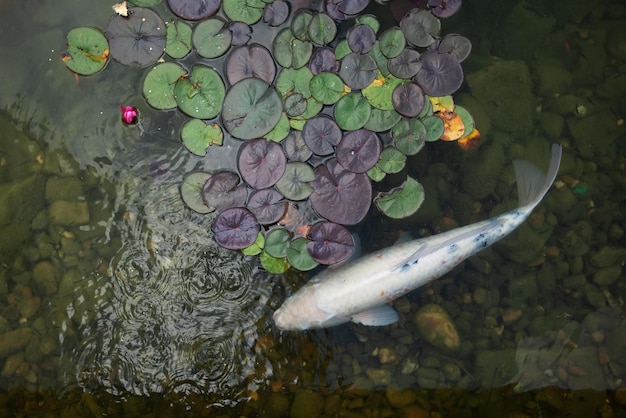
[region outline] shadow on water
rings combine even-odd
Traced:
[[[81,23],[103,27],[111,13],[108,3],[0,2],[2,18],[0,52],[16,60],[0,62],[0,68],[11,80],[2,96],[0,127],[0,416],[70,416],[451,417],[626,417],[626,323],[623,316],[625,247],[623,210],[626,188],[623,118],[626,108],[622,93],[624,56],[613,36],[624,36],[616,27],[626,20],[626,11],[611,1],[585,2],[503,2],[464,2],[468,12],[445,23],[473,39],[476,53],[467,64],[468,86],[458,98],[474,113],[485,139],[478,153],[465,154],[442,143],[430,144],[408,168],[421,179],[429,196],[418,217],[403,224],[372,218],[361,230],[366,249],[376,248],[389,231],[414,230],[425,235],[488,217],[515,205],[509,160],[515,158],[543,159],[550,142],[559,141],[567,148],[559,182],[533,217],[510,239],[472,259],[443,278],[395,302],[401,321],[389,327],[373,328],[351,325],[324,330],[280,334],[273,326],[270,314],[307,279],[299,275],[270,276],[253,260],[215,245],[210,229],[213,218],[190,212],[179,198],[179,186],[184,173],[231,167],[237,147],[227,144],[205,159],[192,156],[180,146],[175,129],[183,118],[175,112],[161,114],[148,108],[137,90],[143,71],[130,71],[113,64],[98,76],[75,80],[57,60],[67,30]],[[423,305],[439,305],[460,334],[461,346],[450,350],[428,343],[416,325]],[[528,102],[506,101],[489,90],[503,74],[520,75],[528,88]],[[135,105],[142,111],[142,128],[124,128],[119,121],[119,104]],[[532,43],[551,53],[545,58]],[[508,36],[493,36],[509,27]]]

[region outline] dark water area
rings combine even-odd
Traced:
[[[626,7],[619,1],[465,1],[459,14],[443,21],[441,33],[461,33],[473,42],[472,54],[462,63],[466,80],[453,99],[472,113],[481,136],[479,148],[466,152],[453,142],[428,142],[399,175],[381,183],[383,189],[409,173],[424,185],[427,200],[414,216],[394,221],[373,211],[356,228],[364,254],[391,244],[401,235],[428,236],[500,214],[517,206],[512,159],[527,159],[546,169],[552,142],[563,145],[563,159],[556,183],[528,220],[509,237],[469,259],[449,273],[393,302],[401,320],[385,328],[349,324],[325,330],[279,332],[271,314],[312,275],[298,273],[268,274],[255,258],[217,246],[210,228],[216,215],[191,212],[180,199],[180,185],[187,172],[234,169],[239,141],[226,137],[222,147],[211,147],[206,157],[193,156],[180,142],[178,130],[185,119],[181,112],[153,110],[142,97],[141,86],[147,69],[124,67],[112,61],[97,75],[76,78],[61,61],[67,31],[77,26],[105,27],[112,14],[111,3],[69,0],[0,1],[0,364],[0,416],[15,417],[490,417],[626,417],[626,339],[625,300],[626,226]],[[387,26],[393,23],[392,13],[407,6],[395,0],[388,5],[372,4],[368,10]],[[141,114],[141,126],[127,127],[120,122],[119,105],[137,106]],[[274,33],[257,25],[252,40],[266,42]],[[223,58],[206,62],[221,68]],[[167,16],[166,5],[154,8]]]

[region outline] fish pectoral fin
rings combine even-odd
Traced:
[[[399,317],[395,309],[388,305],[380,305],[352,315],[351,320],[353,322],[369,326],[382,326],[389,325],[398,321]]]

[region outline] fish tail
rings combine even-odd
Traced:
[[[553,144],[551,157],[548,171],[545,176],[538,167],[527,161],[521,161],[517,160],[513,162],[518,190],[519,201],[520,207],[528,206],[532,208],[539,203],[550,188],[556,178],[560,164],[562,152],[562,147],[558,144]]]

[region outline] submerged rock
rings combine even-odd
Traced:
[[[444,309],[438,305],[431,304],[423,307],[415,314],[414,321],[420,334],[427,342],[439,348],[450,351],[454,351],[458,349],[460,344],[460,338],[456,328],[452,320]]]

